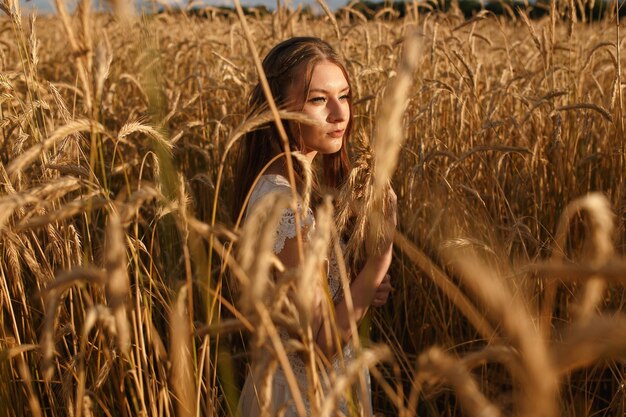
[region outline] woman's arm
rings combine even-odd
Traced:
[[[376,254],[374,250],[368,250],[370,254],[365,264],[350,285],[350,293],[353,310],[351,315],[348,310],[348,304],[345,296],[335,304],[335,326],[341,337],[342,342],[348,342],[352,335],[350,323],[352,319],[358,323],[365,315],[370,305],[376,304],[374,298],[379,287],[390,284],[385,278],[391,262],[393,249],[391,241],[397,223],[395,194],[392,193],[392,208],[386,217],[387,232],[383,238],[384,243],[380,245],[384,249]],[[328,332],[324,331],[324,318],[329,316],[322,311],[322,301],[325,297],[322,286],[318,286],[316,290],[315,303],[313,307],[312,328],[316,343],[325,354],[330,357],[338,351],[334,339],[328,340]],[[287,239],[282,251],[277,255],[286,268],[293,268],[299,265],[297,242],[293,239]]]
[[[336,326],[343,343],[347,342],[352,336],[350,325],[351,319],[358,323],[362,320],[373,301],[375,293],[387,274],[392,258],[392,245],[390,244],[385,252],[379,255],[373,255],[369,257],[364,266],[352,282],[350,286],[350,293],[353,310],[351,316],[348,310],[347,303],[345,296],[335,304],[335,310]],[[322,330],[323,324],[320,317],[316,328],[314,323],[314,330],[318,329],[316,341],[324,353],[328,355],[335,353],[336,347],[333,340],[326,340],[327,332]]]

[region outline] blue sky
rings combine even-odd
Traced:
[[[38,14],[54,12],[53,0],[33,0],[27,1],[23,0],[19,0],[24,14],[30,8],[34,7],[38,10]],[[273,8],[276,4],[276,0],[240,0],[243,6],[248,5],[248,6],[262,4]],[[194,3],[210,5],[231,5],[233,4],[231,0],[194,0]],[[348,0],[326,0],[327,4],[332,8],[337,8],[346,4]],[[308,3],[315,7],[317,7],[315,0],[290,0],[291,4]],[[94,0],[94,4],[103,3],[103,0]],[[75,0],[69,0],[69,3],[75,3]],[[182,4],[187,4],[188,0],[184,0]],[[143,0],[135,0],[136,4]],[[174,3],[174,0],[167,0],[171,3]]]

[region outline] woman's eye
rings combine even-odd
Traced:
[[[314,97],[310,99],[309,98],[309,102],[316,103],[323,103],[327,100],[325,99],[327,98],[319,96],[321,97]]]
[[[340,100],[345,101],[350,100],[351,96],[349,94],[345,94],[341,96],[340,95]]]

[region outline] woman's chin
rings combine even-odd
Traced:
[[[334,139],[332,143],[330,143],[322,153],[325,154],[333,154],[340,151],[342,147],[343,142],[343,138],[336,138],[338,139]]]
[[[343,137],[338,138],[328,138],[321,144],[318,142],[317,146],[312,146],[306,147],[307,151],[304,153],[314,152],[317,154],[327,155],[336,153],[340,151],[343,145]]]

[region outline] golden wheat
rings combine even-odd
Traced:
[[[237,370],[232,356],[253,358],[261,403],[267,412],[270,378],[279,365],[284,369],[301,416],[307,399],[319,415],[332,415],[341,396],[362,379],[362,368],[375,366],[374,409],[388,415],[458,415],[452,395],[468,415],[623,415],[626,409],[623,389],[625,249],[625,168],[622,81],[624,35],[612,9],[603,21],[590,22],[584,2],[551,2],[546,18],[535,20],[504,5],[508,18],[484,12],[466,20],[456,5],[445,14],[414,3],[402,19],[388,6],[370,16],[352,3],[334,15],[321,0],[325,15],[316,16],[283,7],[268,16],[208,8],[206,18],[184,13],[134,17],[117,1],[115,17],[95,13],[85,0],[71,16],[63,0],[54,1],[59,15],[22,20],[19,1],[0,2],[0,86],[0,336],[0,415],[138,415],[236,415],[237,387],[245,370]],[[329,40],[343,57],[352,77],[355,119],[352,151],[355,167],[333,205],[323,198],[317,210],[317,230],[301,247],[304,263],[300,271],[286,271],[275,281],[272,271],[284,269],[272,253],[273,231],[283,209],[308,206],[315,167],[307,167],[303,195],[278,196],[253,210],[241,227],[230,220],[228,207],[232,196],[232,154],[245,132],[283,120],[311,121],[276,108],[246,119],[246,96],[262,74],[258,60],[278,39],[309,34]],[[349,267],[363,259],[366,236],[383,234],[371,212],[384,213],[390,184],[399,197],[392,301],[360,326],[350,323],[358,358],[341,374],[316,372],[329,364],[315,348],[308,323],[327,247],[341,255],[340,240],[346,236],[349,265],[339,264],[344,294],[350,291]],[[286,357],[291,350],[306,356],[311,386],[333,388],[300,393]],[[375,324],[371,335],[389,346],[370,346],[357,338],[357,332],[368,333],[368,323]],[[280,325],[297,337],[285,344],[279,336]],[[248,336],[247,350],[236,349],[241,331]],[[333,317],[331,300],[323,300],[325,318]],[[441,382],[451,385],[454,393],[437,388]]]

